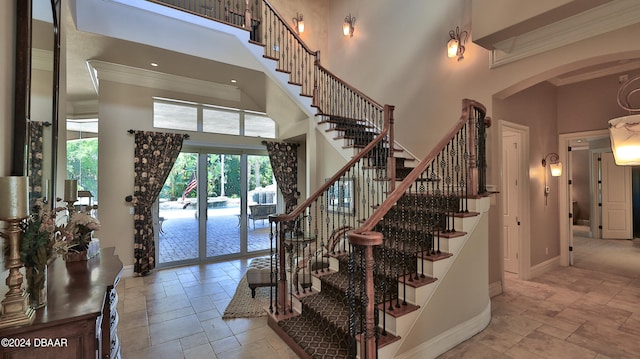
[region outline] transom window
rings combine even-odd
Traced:
[[[263,113],[237,109],[158,98],[154,98],[153,113],[153,127],[160,128],[239,136],[272,138],[276,138],[276,126],[274,121]]]

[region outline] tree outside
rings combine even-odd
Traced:
[[[72,179],[77,179],[78,183],[78,190],[86,190],[92,193],[97,203],[98,197],[98,138],[86,138],[88,139],[67,140],[67,178]]]

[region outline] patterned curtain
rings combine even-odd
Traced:
[[[36,199],[43,197],[43,189],[42,185],[43,173],[43,122],[35,121],[31,121],[28,128],[30,141],[29,146],[28,162],[29,192],[29,197],[30,209],[34,206]]]
[[[181,150],[184,138],[183,134],[176,134],[153,132],[135,131],[134,171],[135,169],[134,186],[134,272],[143,275],[148,274],[155,266],[155,242],[152,217],[152,206],[159,195],[162,188]]]
[[[266,145],[269,154],[271,166],[279,188],[282,193],[285,200],[285,213],[289,213],[294,209],[297,204],[297,199],[299,195],[297,188],[297,154],[298,144],[271,142],[266,141],[262,143]]]

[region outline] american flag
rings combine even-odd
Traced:
[[[184,191],[182,196],[182,200],[184,201],[187,195],[192,191],[197,188],[197,179],[194,172],[191,178]]]

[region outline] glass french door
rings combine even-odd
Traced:
[[[268,156],[243,153],[207,152],[182,152],[178,158],[160,196],[156,218],[157,261],[158,267],[237,257],[268,250],[270,246],[268,215],[276,213],[277,197],[277,188],[271,168]]]

